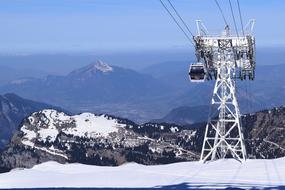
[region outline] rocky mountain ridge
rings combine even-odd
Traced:
[[[23,121],[18,131],[13,137],[9,144],[1,154],[0,159],[0,163],[1,171],[6,171],[18,167],[30,167],[40,163],[52,160],[62,163],[78,163],[113,166],[120,165],[126,162],[135,162],[148,165],[198,160],[199,158],[204,136],[205,123],[200,123],[188,126],[182,126],[173,124],[161,123],[148,123],[139,125],[127,119],[123,119],[108,115],[98,115],[87,113],[71,116],[55,110],[47,109],[32,114]],[[252,114],[243,116],[242,118],[246,147],[249,158],[255,158],[264,159],[285,157],[285,107],[273,108],[275,109],[262,111]]]
[[[112,116],[104,115],[96,115],[89,113],[85,113],[78,115],[70,116],[64,113],[53,110],[44,110],[34,113],[23,121],[19,130],[12,139],[11,142],[1,154],[1,167],[11,169],[17,167],[31,167],[36,164],[50,160],[54,160],[62,163],[69,162],[78,162],[87,164],[104,165],[119,165],[126,162],[136,162],[146,164],[157,164],[191,160],[196,160],[199,156],[190,149],[185,149],[179,144],[184,143],[184,144],[196,142],[191,138],[195,137],[195,131],[185,130],[174,125],[168,125],[150,124],[138,125],[128,120],[116,118]]]

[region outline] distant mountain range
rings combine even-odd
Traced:
[[[149,105],[148,100],[162,96],[168,92],[167,85],[149,75],[139,73],[135,71],[114,66],[110,66],[100,61],[95,63],[73,71],[65,76],[55,76],[51,75],[44,78],[24,78],[12,81],[8,84],[1,87],[0,91],[5,92],[13,92],[18,94],[21,96],[39,101],[43,101],[66,108],[75,112],[92,111],[102,113],[109,113],[121,116],[130,116],[130,118],[143,118],[147,110],[142,108]]]
[[[62,163],[79,163],[110,166],[120,165],[126,162],[135,162],[145,164],[163,164],[182,161],[198,160],[202,146],[204,135],[205,123],[196,124],[192,126],[186,127],[173,124],[166,124],[148,123],[139,125],[129,120],[115,117],[108,115],[97,115],[89,113],[84,113],[72,116],[52,109],[46,109],[35,113],[25,119],[20,126],[10,142],[0,154],[0,169],[2,172],[21,167],[29,168],[37,164],[52,160]],[[280,107],[247,115],[242,118],[246,147],[249,158],[277,158],[285,156],[285,138],[284,140],[285,128],[284,122],[285,114],[285,107]]]
[[[190,125],[195,123],[199,123],[207,121],[209,113],[209,106],[197,106],[191,107],[187,106],[183,106],[183,107],[176,108],[170,111],[167,115],[160,119],[156,119],[152,120],[152,122],[161,123],[173,123],[181,125]]]
[[[46,75],[47,73],[43,71],[34,69],[18,69],[7,66],[4,66],[0,65],[0,85],[4,85],[10,82],[11,81],[21,78],[24,78],[32,76],[37,77],[42,77]],[[0,58],[1,60],[1,55]]]
[[[237,81],[237,94],[242,113],[249,113],[264,109],[280,106],[285,104],[285,89],[284,91],[285,78],[283,72],[285,69],[285,62],[284,64],[274,65],[257,65],[256,70],[256,79],[253,81]],[[188,71],[190,63],[181,61],[181,62],[174,61],[172,62],[166,62],[158,64],[145,68],[142,72],[150,74],[157,79],[163,81],[168,84],[172,84],[176,91],[180,93],[175,96],[170,98],[169,102],[176,108],[185,106],[194,107],[192,106],[208,105],[211,99],[214,82],[215,81],[195,84],[189,82],[188,75]]]
[[[14,94],[6,94],[1,96],[0,97],[0,149],[1,149],[6,145],[11,138],[12,136],[18,128],[23,119],[32,113],[43,109],[49,108],[53,108],[60,109],[59,107],[52,106],[48,104],[33,101],[25,99],[22,98]]]
[[[25,97],[27,97],[59,103],[64,105],[71,101],[74,102],[88,102],[103,103],[126,102],[130,101],[135,97],[152,95],[153,92],[158,93],[157,87],[161,87],[161,84],[155,80],[151,76],[143,75],[131,70],[117,67],[111,67],[99,61],[94,64],[92,64],[74,71],[65,76],[53,76],[51,75],[44,78],[25,78],[13,81],[9,84],[2,88],[8,91],[15,92]]]
[[[18,94],[23,97],[41,102],[45,102],[62,107],[73,112],[87,112],[106,113],[130,119],[139,123],[144,123],[151,120],[165,117],[173,109],[181,109],[184,107],[194,107],[208,105],[211,99],[214,82],[207,82],[200,84],[194,84],[189,82],[188,75],[189,62],[166,62],[150,66],[138,72],[133,70],[115,66],[111,66],[101,61],[97,62],[75,70],[64,76],[59,76],[51,75],[41,78],[22,78],[12,81],[5,85],[0,86],[0,93],[7,93],[12,92]],[[285,65],[258,66],[256,72],[256,81],[245,81],[237,83],[237,94],[242,113],[249,113],[264,109],[280,106],[285,104],[285,93],[284,89],[285,79],[283,76]],[[189,123],[194,117],[185,118],[185,123]],[[172,116],[173,121],[180,122]],[[183,115],[190,115],[184,111]],[[194,111],[189,110],[191,113],[195,115]],[[208,112],[208,108],[204,112]]]

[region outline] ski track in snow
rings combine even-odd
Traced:
[[[53,187],[80,188],[141,188],[164,187],[173,185],[186,184],[189,189],[194,188],[223,188],[228,187],[251,188],[274,187],[285,187],[285,158],[271,160],[248,160],[243,164],[233,160],[221,160],[204,164],[197,162],[188,162],[154,166],[146,166],[133,163],[129,163],[118,167],[114,167],[92,166],[80,164],[61,164],[54,162],[49,162],[38,165],[30,169],[16,169],[6,173],[0,174],[0,188],[48,188]]]

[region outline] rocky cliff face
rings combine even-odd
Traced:
[[[167,124],[147,123],[142,125],[138,125],[131,121],[107,115],[96,115],[89,113],[71,116],[55,110],[43,110],[34,113],[23,121],[19,129],[12,139],[10,143],[1,154],[0,161],[0,166],[2,171],[6,171],[16,167],[31,167],[36,164],[51,160],[63,163],[70,162],[77,162],[87,164],[115,166],[128,162],[135,162],[143,164],[163,164],[184,161],[198,160],[199,158],[204,136],[205,123],[196,124],[187,127],[171,124]],[[258,112],[254,114],[243,116],[242,120],[243,122],[245,139],[247,151],[249,158],[276,158],[285,156],[285,107],[275,108],[276,109]]]

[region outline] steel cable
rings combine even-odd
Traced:
[[[220,12],[226,26],[228,26],[228,23],[226,19],[222,9],[218,1],[216,0],[215,1],[215,2]]]
[[[238,29],[237,26],[235,17],[232,5],[231,0],[229,0],[230,7],[233,20],[236,32],[237,36],[239,37]]]
[[[240,20],[241,24],[241,25],[243,36],[245,36],[244,27],[242,17],[240,5],[239,0],[237,0],[238,7]]]
[[[179,23],[175,18],[173,14],[172,14],[168,8],[163,2],[162,0],[159,0],[162,5],[171,17],[176,24],[184,34],[185,36],[194,47],[195,47],[195,45],[191,38],[189,36]]]
[[[185,27],[192,36],[193,38],[194,36],[190,29],[181,16],[177,10],[171,2],[170,0],[167,0],[175,12],[176,14],[179,18]]]

